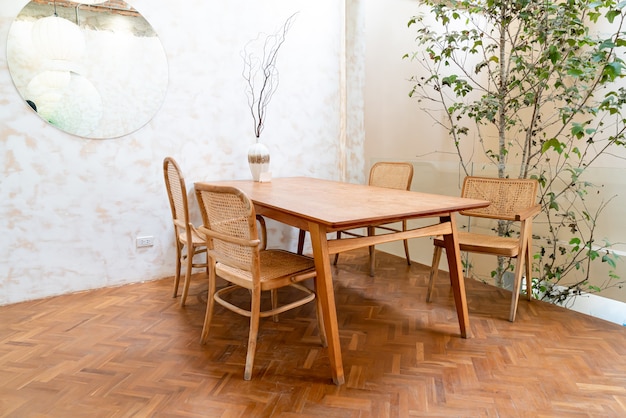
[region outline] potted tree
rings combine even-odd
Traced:
[[[616,257],[608,243],[599,244],[595,232],[595,223],[607,202],[603,202],[595,211],[590,211],[586,200],[592,185],[585,179],[586,172],[600,156],[625,145],[626,120],[622,112],[626,91],[618,82],[624,75],[624,3],[612,0],[564,0],[560,1],[532,0],[423,0],[430,13],[411,18],[408,26],[416,28],[419,51],[405,56],[419,65],[419,73],[412,78],[410,96],[419,99],[421,109],[432,115],[435,122],[445,128],[456,147],[461,169],[468,175],[475,156],[463,152],[465,142],[477,140],[483,151],[482,160],[493,166],[499,177],[537,178],[540,185],[540,197],[545,225],[534,262],[536,293],[551,301],[564,302],[574,295],[601,290],[589,282],[589,268],[592,262],[604,262],[610,266],[607,286],[622,285],[614,271]],[[492,274],[499,285],[510,266],[501,258]],[[501,222],[495,227],[500,235],[512,234],[509,223]]]

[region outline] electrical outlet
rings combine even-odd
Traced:
[[[152,236],[142,236],[136,238],[136,246],[137,248],[144,247],[150,247],[154,245],[154,237]]]

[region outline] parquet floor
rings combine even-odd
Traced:
[[[187,308],[180,309],[177,299],[170,298],[171,279],[105,289],[0,307],[0,417],[481,417],[626,417],[626,328],[541,302],[521,300],[516,323],[507,322],[510,293],[468,280],[468,295],[473,339],[461,339],[449,286],[442,279],[432,304],[425,303],[427,271],[423,265],[406,266],[403,259],[379,253],[376,278],[367,276],[367,252],[357,251],[342,255],[335,273],[336,295],[346,382],[341,388],[332,384],[326,351],[320,347],[312,305],[282,315],[279,323],[263,320],[252,382],[242,381],[248,320],[219,308],[208,346],[198,345],[206,300],[204,279],[199,277],[193,282]]]

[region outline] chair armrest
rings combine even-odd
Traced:
[[[188,239],[194,236],[199,237],[202,239],[206,239],[205,238],[204,234],[201,233],[196,226],[195,226],[190,222],[186,224],[181,220],[175,218],[174,223],[175,225],[188,233]]]
[[[515,214],[515,220],[518,221],[522,221],[535,216],[536,215],[541,211],[541,207],[540,203],[525,209],[519,213]]]
[[[263,216],[256,214],[256,218],[260,226],[261,244],[261,248],[259,249],[263,250],[267,249],[267,232],[265,218],[264,220]]]
[[[188,229],[193,233],[191,234],[195,233],[198,236],[204,238],[204,235],[199,231],[198,227],[194,226],[190,221],[187,226],[187,230]]]
[[[242,246],[249,247],[254,247],[262,245],[261,239],[252,240],[234,237],[229,235],[217,232],[209,229],[204,226],[200,226],[198,229],[199,232],[209,238],[220,240],[229,243]]]

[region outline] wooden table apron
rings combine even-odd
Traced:
[[[345,383],[339,338],[339,334],[330,263],[330,255],[352,249],[399,240],[443,234],[461,336],[466,339],[470,337],[469,321],[454,213],[464,209],[484,207],[490,204],[485,201],[352,184],[304,177],[276,178],[270,182],[262,183],[249,180],[205,182],[211,184],[238,187],[254,202],[256,213],[298,228],[309,231],[317,273],[317,292],[323,308],[323,320],[327,335],[329,356],[333,381],[338,385]],[[428,218],[440,218],[435,224],[406,231],[359,238],[328,239],[328,233],[333,231],[394,222],[405,219]]]

